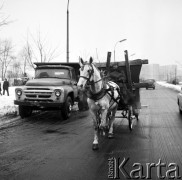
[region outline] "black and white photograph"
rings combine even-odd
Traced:
[[[91,180],[124,179],[155,180],[182,179],[182,48],[182,0],[0,0],[0,7],[0,180]]]

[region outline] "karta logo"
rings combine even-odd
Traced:
[[[132,168],[131,166],[130,171],[126,169],[126,166],[129,161],[129,158],[123,158],[122,162],[119,158],[112,157],[108,159],[108,178],[116,179],[120,179],[121,176],[125,178],[126,179],[154,179],[154,177],[152,177],[152,169],[156,168],[155,169],[157,174],[158,179],[166,179],[164,178],[173,179],[181,179],[181,177],[179,173],[180,171],[179,166],[175,163],[171,163],[167,164],[162,162],[160,158],[157,163],[147,163],[143,165],[140,163],[133,163]]]

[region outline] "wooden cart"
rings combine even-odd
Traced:
[[[124,50],[125,56],[125,61],[117,62],[110,62],[111,54],[111,52],[108,52],[107,58],[107,62],[105,63],[98,63],[96,64],[99,69],[103,72],[104,72],[107,78],[113,81],[119,85],[121,94],[121,95],[125,96],[120,100],[120,102],[118,106],[118,110],[121,110],[121,118],[127,118],[129,122],[129,129],[132,130],[134,117],[138,120],[139,113],[141,108],[140,95],[140,90],[143,86],[139,81],[140,72],[141,70],[142,64],[148,64],[148,60],[145,60],[137,59],[129,62],[128,55],[127,49],[125,52]],[[115,74],[117,78],[113,79],[110,75]]]

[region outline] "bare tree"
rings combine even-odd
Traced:
[[[5,41],[0,41],[0,59],[1,67],[2,79],[4,79],[5,78],[8,66],[9,65],[11,61],[16,59],[14,55],[13,57],[13,53],[12,55],[13,51],[12,52],[13,48],[11,41],[7,40],[3,40]]]
[[[21,76],[23,72],[22,73],[21,64],[22,63],[14,61],[12,64],[12,68],[11,69],[7,71],[7,77],[10,78],[17,78]]]
[[[19,54],[20,55],[20,59],[22,62],[23,70],[24,74],[26,73],[26,69],[29,68],[35,68],[34,62],[49,62],[58,56],[57,49],[58,48],[52,48],[47,46],[47,43],[46,38],[42,38],[41,35],[40,31],[38,34],[37,32],[37,38],[33,37],[33,35],[29,36],[27,35],[26,43],[22,49]],[[32,38],[29,38],[30,37]]]
[[[5,4],[0,5],[0,27],[7,25],[12,21],[9,21],[9,17],[4,15],[4,13],[2,13],[3,6]]]
[[[26,59],[29,65],[33,68],[34,68],[33,59],[33,51],[31,46],[29,42],[28,43],[28,39],[26,45],[24,48],[24,52],[25,52],[24,56],[26,56]]]
[[[24,75],[26,73],[26,69],[27,67],[29,68],[33,68],[34,70],[33,57],[33,52],[31,47],[27,39],[26,45],[22,48],[22,49],[19,55],[20,57],[20,61],[22,62],[23,70]]]
[[[58,56],[58,54],[56,54],[57,48],[51,48],[51,47],[47,45],[47,42],[45,36],[44,39],[41,35],[40,30],[37,34],[37,38],[36,39],[32,36],[33,41],[35,46],[35,48],[33,52],[34,52],[34,58],[35,58],[37,62],[49,62]],[[37,50],[37,54],[36,52]]]
[[[34,62],[49,62],[58,57],[57,48],[51,48],[51,47],[46,44],[48,44],[46,40],[46,38],[42,38],[41,35],[40,31],[39,31],[36,38],[31,35],[31,40],[27,35],[26,43],[21,52],[22,59],[24,59],[24,69],[27,65],[27,63],[30,67],[34,68]]]
[[[20,68],[22,65],[23,69],[22,67],[23,71],[24,76],[26,74],[27,60],[27,55],[25,49],[22,49],[22,50],[18,56],[19,60]]]

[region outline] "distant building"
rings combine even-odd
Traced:
[[[180,68],[179,66],[175,65],[164,65],[160,66],[159,64],[143,64],[142,67],[140,75],[140,79],[154,79],[158,81],[164,81],[171,82],[176,79],[179,81],[182,81],[182,67]]]
[[[159,64],[146,64],[142,65],[142,67],[140,75],[140,79],[152,79],[159,80]]]
[[[160,66],[160,80],[162,81],[166,81],[170,82],[176,78],[177,78],[177,65],[163,65],[165,66]]]
[[[182,82],[182,67],[178,67],[177,70],[177,77],[180,82]]]

